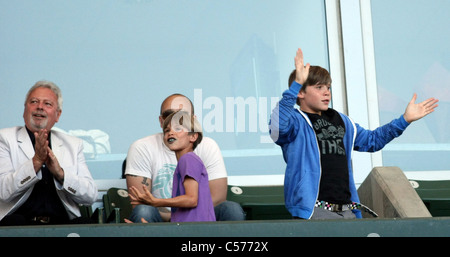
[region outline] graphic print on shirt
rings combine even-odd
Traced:
[[[315,130],[317,134],[317,138],[322,150],[322,154],[330,154],[345,155],[345,150],[343,146],[343,138],[345,134],[345,128],[340,125],[334,125],[324,119],[318,119],[313,125]]]
[[[152,184],[152,191],[154,195],[160,198],[171,198],[172,196],[172,190],[173,176],[176,166],[176,164],[164,164],[162,168],[158,170],[157,175]]]

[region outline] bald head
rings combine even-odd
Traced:
[[[160,110],[160,114],[159,118],[161,127],[162,127],[165,119],[168,116],[172,113],[179,110],[183,110],[189,113],[194,114],[194,108],[192,103],[189,98],[181,94],[173,94],[169,96],[162,102]]]

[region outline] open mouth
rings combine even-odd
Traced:
[[[177,140],[174,138],[170,138],[167,140],[168,143],[172,143]]]
[[[35,113],[31,116],[42,119],[47,117],[45,116],[47,115],[37,113]]]

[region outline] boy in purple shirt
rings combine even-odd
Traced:
[[[195,117],[184,111],[177,111],[168,116],[165,120],[163,125],[164,137],[164,142],[168,148],[175,152],[178,162],[177,166],[174,173],[173,183],[172,198],[165,199],[155,198],[144,185],[143,188],[144,194],[140,193],[135,187],[130,187],[130,198],[132,204],[147,204],[156,207],[171,207],[171,222],[178,222],[209,221],[215,221],[215,213],[208,182],[208,175],[205,166],[201,160],[193,151],[201,141],[203,136],[198,122]]]

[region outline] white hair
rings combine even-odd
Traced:
[[[62,94],[60,89],[55,83],[48,81],[43,80],[35,83],[29,90],[26,96],[25,101],[25,105],[30,95],[35,89],[43,87],[43,88],[47,88],[53,91],[57,97],[58,110],[62,110],[63,103],[63,99]]]

